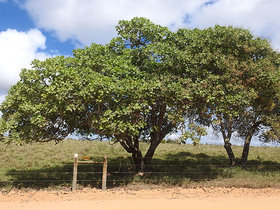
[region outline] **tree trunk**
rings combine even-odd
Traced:
[[[230,141],[232,134],[231,124],[230,122],[229,126],[223,125],[225,124],[221,122],[220,124],[221,128],[221,130],[224,142],[224,147],[228,155],[230,163],[231,166],[235,166],[236,164],[236,162],[233,150],[232,150]],[[226,132],[227,130],[227,134]]]
[[[260,120],[259,122],[255,122],[251,127],[248,132],[245,138],[245,140],[243,148],[242,156],[241,161],[241,165],[245,165],[248,159],[249,152],[251,140],[253,136],[258,128],[258,126],[262,123]]]
[[[144,170],[144,160],[141,150],[140,152],[139,143],[139,137],[135,136],[134,137],[126,136],[117,136],[118,138],[118,142],[120,142],[120,143],[127,152],[132,154],[132,158],[133,158],[135,164],[135,168],[137,172],[143,172]],[[123,140],[124,139],[126,140]]]
[[[159,144],[159,143],[156,144],[152,143],[149,148],[145,156],[145,164],[148,165],[150,164],[155,151],[155,150]]]
[[[231,143],[226,141],[225,140],[224,148],[225,148],[229,158],[230,162],[231,167],[232,166],[235,166],[236,164],[234,153],[231,147]]]
[[[249,152],[250,144],[252,136],[247,136],[245,139],[244,145],[243,148],[242,156],[241,161],[241,165],[245,165],[246,161],[247,163]]]
[[[132,157],[134,161],[136,168],[136,172],[143,173],[148,170],[148,167],[151,162],[152,158],[157,147],[161,141],[155,143],[151,143],[149,148],[145,156],[143,157],[141,152],[140,151],[138,152],[132,153]]]
[[[232,150],[230,141],[232,133],[232,121],[228,119],[225,121],[229,122],[228,124],[224,124],[224,123],[221,117],[219,117],[220,121],[221,131],[223,136],[224,142],[224,148],[225,148],[228,155],[229,161],[231,166],[235,166],[236,164],[236,162],[234,154]]]
[[[127,138],[127,141],[119,140],[120,143],[127,152],[132,154],[132,158],[133,158],[135,164],[135,168],[137,172],[142,173],[146,171],[147,169],[147,165],[149,165],[150,164],[155,151],[157,147],[161,142],[165,135],[163,133],[161,136],[159,132],[158,134],[154,135],[152,135],[152,138],[150,146],[145,156],[143,157],[139,147],[139,143],[137,138],[134,139],[134,144],[130,143],[133,142]]]
[[[152,158],[157,147],[161,142],[163,138],[167,135],[174,126],[174,122],[166,122],[168,121],[167,117],[165,120],[166,106],[166,104],[162,104],[160,103],[158,109],[156,109],[156,107],[152,106],[151,115],[151,128],[153,128],[150,134],[150,141],[151,143],[149,148],[145,156],[143,157],[139,147],[139,140],[140,136],[118,135],[117,138],[120,143],[128,153],[131,153],[136,167],[136,171],[142,174],[147,170],[147,166],[151,163]],[[159,113],[156,112],[159,108]]]
[[[141,152],[140,151],[138,152],[132,153],[132,157],[134,161],[135,165],[136,172],[143,173],[145,169],[145,166],[144,159]]]

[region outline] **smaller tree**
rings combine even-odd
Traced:
[[[215,26],[216,27],[201,30],[197,29],[194,30],[182,29],[178,31],[175,40],[178,48],[181,52],[179,58],[186,76],[192,78],[193,82],[193,96],[195,107],[194,112],[197,116],[197,121],[204,125],[211,126],[217,131],[221,132],[224,141],[224,145],[232,166],[236,164],[234,153],[232,150],[230,141],[233,134],[237,134],[244,139],[244,147],[242,157],[242,164],[246,162],[249,152],[249,147],[252,137],[260,131],[261,125],[266,126],[270,126],[267,120],[267,116],[270,116],[271,107],[275,105],[274,100],[275,96],[279,91],[279,54],[271,48],[270,44],[264,39],[256,38],[247,30],[239,28]]]

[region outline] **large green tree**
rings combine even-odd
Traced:
[[[1,107],[3,115],[3,126],[8,133],[9,139],[28,142],[33,141],[48,141],[53,140],[60,141],[70,134],[75,133],[86,136],[97,135],[119,142],[127,152],[131,153],[138,170],[144,170],[145,165],[149,164],[157,147],[166,135],[175,130],[183,121],[189,99],[189,80],[172,74],[175,70],[170,64],[170,58],[166,55],[170,51],[169,46],[171,33],[167,28],[156,25],[144,18],[135,18],[130,21],[121,21],[117,27],[118,36],[105,46],[93,44],[85,49],[74,50],[74,56],[69,58],[59,57],[51,58],[44,61],[35,60],[32,64],[32,68],[22,70],[19,82],[11,88],[7,97]],[[140,150],[139,142],[144,139],[150,142],[149,147],[145,154]]]
[[[235,165],[235,157],[231,147],[230,139],[234,133],[245,139],[244,150],[242,160],[246,160],[248,156],[250,143],[253,135],[262,130],[262,126],[267,127],[261,138],[266,139],[272,139],[277,137],[276,129],[279,116],[279,54],[273,50],[266,40],[253,37],[249,31],[238,28],[218,26],[202,30],[180,29],[175,33],[144,18],[134,18],[129,21],[120,21],[116,28],[118,36],[105,46],[94,44],[83,49],[74,50],[73,57],[55,57],[42,61],[34,60],[31,69],[22,70],[19,82],[11,88],[7,97],[1,106],[1,110],[3,114],[0,124],[0,134],[8,134],[6,141],[30,142],[35,141],[61,141],[70,134],[76,133],[85,136],[97,135],[119,143],[131,154],[138,170],[143,171],[146,165],[150,163],[157,147],[166,135],[185,127],[186,122],[191,122],[191,132],[183,134],[182,138],[193,138],[197,141],[204,132],[198,125],[211,126],[222,134],[225,144],[225,148],[232,164]],[[147,151],[141,151],[139,144],[142,139],[150,143]]]
[[[277,96],[279,92],[279,77],[280,70],[279,53],[274,50],[266,40],[254,36],[247,30],[239,28],[215,26],[215,27],[201,30],[197,29],[192,30],[184,29],[179,30],[176,35],[176,42],[178,47],[181,51],[180,62],[185,69],[185,75],[193,80],[194,88],[193,92],[193,97],[197,105],[195,112],[197,115],[197,121],[204,125],[211,126],[222,134],[226,151],[230,160],[231,166],[236,164],[235,156],[230,143],[231,137],[235,134],[244,139],[244,147],[241,162],[245,163],[248,157],[250,144],[252,137],[262,131],[262,126],[271,127],[271,121],[267,120],[271,115],[273,110],[279,110],[277,103]],[[274,112],[275,117],[278,113]]]

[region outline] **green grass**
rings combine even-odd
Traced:
[[[150,172],[140,176],[135,173],[133,162],[129,154],[118,144],[111,145],[107,142],[98,142],[70,140],[66,140],[56,145],[52,142],[48,143],[42,143],[30,144],[22,146],[11,145],[7,147],[0,142],[0,188],[23,187],[35,188],[60,187],[70,187],[71,185],[73,166],[73,154],[78,153],[80,158],[83,156],[92,156],[97,161],[102,161],[105,154],[108,156],[108,187],[124,186],[137,183],[151,184],[168,186],[199,187],[209,186],[232,187],[249,187],[253,188],[266,187],[280,187],[280,148],[264,147],[251,147],[248,163],[245,167],[229,167],[229,163],[223,146],[205,145],[200,145],[195,147],[191,145],[161,144],[157,149],[151,164],[148,168]],[[79,165],[78,182],[80,187],[86,186],[97,187],[101,187],[102,165],[100,164]],[[234,146],[233,149],[237,157],[241,157],[242,147]],[[141,144],[142,150],[147,150],[148,144]]]

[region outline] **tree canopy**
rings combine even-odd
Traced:
[[[8,134],[6,141],[43,142],[54,140],[59,141],[74,133],[85,136],[98,135],[121,144],[126,151],[132,154],[138,170],[143,170],[145,165],[149,164],[157,147],[167,135],[185,127],[188,121],[190,130],[184,130],[181,140],[192,138],[197,142],[206,131],[200,126],[211,126],[222,134],[230,160],[234,163],[234,156],[230,142],[232,134],[237,133],[245,141],[244,154],[248,155],[251,138],[260,131],[262,126],[266,127],[261,138],[267,140],[278,140],[279,98],[279,53],[275,51],[265,39],[256,38],[247,30],[238,28],[217,26],[206,29],[183,29],[173,32],[144,18],[134,18],[129,21],[120,21],[116,28],[118,36],[105,45],[93,44],[83,49],[74,50],[73,57],[58,56],[44,61],[34,60],[31,69],[23,69],[20,75],[20,81],[9,90],[9,95],[0,107],[3,114],[0,124],[0,135]],[[145,154],[141,151],[139,143],[142,139],[151,143]]]
[[[184,115],[189,97],[188,80],[170,73],[173,69],[168,65],[169,59],[164,57],[164,52],[167,48],[171,32],[166,28],[152,23],[148,20],[143,18],[136,18],[130,21],[121,21],[117,27],[119,36],[105,46],[94,44],[84,49],[74,50],[74,56],[68,58],[60,57],[50,58],[43,61],[34,60],[31,69],[22,70],[19,82],[11,88],[7,97],[1,107],[6,131],[8,131],[9,139],[29,142],[34,141],[48,141],[53,140],[60,141],[72,133],[76,133],[87,136],[92,134],[102,136],[120,143],[126,151],[132,154],[136,164],[142,167],[150,161],[156,148],[167,134],[176,129],[178,125],[184,121]],[[150,143],[150,147],[144,156],[138,144],[141,139],[147,139]],[[156,50],[161,51],[161,55]]]
[[[177,45],[185,56],[181,56],[182,61],[188,66],[187,70],[191,70],[188,74],[194,82],[196,87],[192,97],[198,102],[196,113],[198,122],[204,125],[211,126],[217,131],[221,132],[224,141],[224,145],[232,164],[235,165],[235,158],[231,146],[230,140],[233,134],[243,138],[245,143],[242,157],[241,159],[246,162],[249,150],[249,145],[253,135],[258,134],[258,131],[266,131],[260,126],[272,127],[272,122],[267,119],[273,117],[279,118],[278,94],[279,96],[279,68],[280,66],[279,53],[274,50],[266,40],[254,36],[247,30],[239,28],[215,26],[216,27],[201,30],[197,29],[193,30],[184,29],[178,30],[176,35]]]

